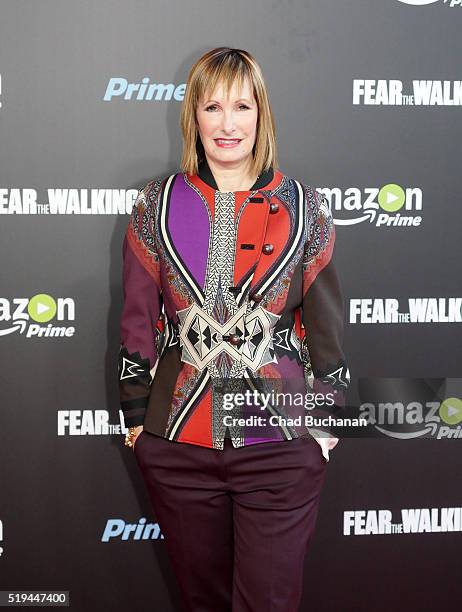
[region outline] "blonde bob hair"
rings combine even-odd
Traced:
[[[258,108],[258,114],[255,143],[253,149],[253,159],[249,172],[259,175],[270,168],[278,170],[278,160],[275,135],[275,124],[262,72],[256,61],[250,53],[244,50],[225,47],[218,47],[207,52],[194,63],[188,76],[185,95],[181,110],[180,123],[183,139],[183,151],[181,163],[181,169],[184,173],[197,174],[199,163],[206,157],[197,126],[196,111],[199,103],[204,97],[212,94],[218,85],[223,84],[227,96],[234,82],[240,91],[245,80],[248,79]]]

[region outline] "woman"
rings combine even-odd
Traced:
[[[128,431],[126,444],[133,448],[159,522],[187,611],[296,611],[302,594],[303,561],[314,527],[329,450],[338,442],[327,427],[307,426],[305,416],[327,416],[327,405],[341,406],[350,377],[341,346],[343,327],[343,301],[332,257],[336,232],[331,214],[323,195],[278,170],[274,122],[261,70],[248,51],[219,47],[208,52],[192,66],[180,115],[184,144],[181,172],[148,183],[138,194],[123,244],[124,309],[122,314],[119,370],[121,406]],[[305,403],[295,402],[295,396],[305,394]],[[313,401],[314,391],[326,401]]]

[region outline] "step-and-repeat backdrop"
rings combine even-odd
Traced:
[[[73,610],[177,610],[180,602],[160,529],[132,451],[123,445],[125,429],[118,405],[117,358],[122,301],[121,272],[122,239],[137,191],[149,181],[177,171],[182,149],[179,115],[189,68],[204,51],[222,45],[249,49],[263,68],[276,121],[281,171],[321,190],[329,201],[336,223],[338,264],[345,297],[345,343],[354,391],[369,419],[371,435],[342,440],[332,452],[319,512],[317,532],[306,560],[303,611],[342,612],[437,609],[445,602],[460,603],[462,393],[458,378],[461,374],[461,138],[462,74],[460,69],[462,8],[461,0],[309,0],[119,1],[5,0],[0,6],[0,341],[1,345],[0,532],[0,590],[68,591]]]

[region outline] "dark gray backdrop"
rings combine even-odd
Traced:
[[[162,539],[126,540],[115,533],[106,543],[103,536],[108,527],[156,521],[133,456],[123,445],[117,397],[118,322],[121,310],[121,246],[128,214],[33,214],[26,207],[26,190],[35,190],[38,204],[50,203],[49,189],[77,190],[81,212],[84,194],[99,189],[131,198],[147,181],[177,170],[181,152],[178,100],[103,99],[111,77],[129,81],[184,85],[190,66],[206,49],[226,45],[248,49],[258,59],[265,76],[276,121],[281,170],[317,188],[337,188],[342,198],[350,187],[363,194],[391,183],[421,190],[422,210],[405,213],[423,217],[418,227],[378,227],[368,220],[352,224],[364,211],[333,210],[337,225],[337,252],[347,307],[345,347],[353,377],[459,377],[462,353],[460,321],[392,324],[350,322],[350,299],[397,298],[405,312],[408,298],[461,297],[460,271],[461,183],[460,160],[461,104],[402,105],[352,104],[355,82],[399,79],[409,94],[414,80],[460,82],[462,7],[442,0],[422,7],[394,0],[281,0],[172,2],[103,0],[92,2],[4,0],[0,8],[0,258],[1,425],[0,589],[69,590],[73,610],[174,610],[179,602]],[[460,531],[385,535],[343,535],[344,512],[389,509],[398,523],[403,508],[460,508],[460,443],[434,439],[403,441],[384,436],[380,439],[342,441],[332,453],[318,519],[318,529],[308,557],[302,610],[324,612],[410,610],[437,610],[444,600],[460,604]],[[27,337],[40,314],[31,298],[38,294],[74,300],[63,316],[37,325],[76,329],[67,337]],[[81,424],[99,418],[110,427],[84,429]],[[54,302],[42,297],[36,300],[46,307]]]

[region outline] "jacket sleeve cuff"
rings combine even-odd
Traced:
[[[121,402],[121,409],[123,414],[125,427],[132,427],[136,426],[143,425],[148,401],[147,396],[142,398],[134,399],[127,401]]]

